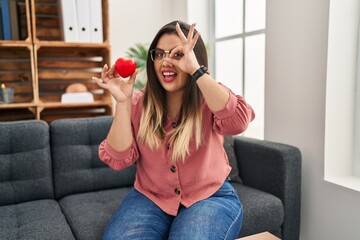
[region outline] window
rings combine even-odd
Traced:
[[[359,64],[356,60],[360,57],[358,53],[358,44],[360,12],[360,2],[356,0],[342,1],[344,0],[332,0],[330,6],[329,22],[327,72],[326,91],[325,141],[324,154],[325,161],[324,172],[324,179],[329,182],[348,188],[360,191],[360,176],[358,171],[359,163],[359,155],[357,144],[359,133],[359,99],[359,83],[356,76],[359,71]]]
[[[355,93],[355,114],[354,125],[355,123],[354,130],[354,175],[358,177],[360,177],[360,27],[358,26],[357,25],[358,30],[357,35],[357,46],[356,71]],[[358,7],[358,15],[359,19],[356,23],[360,23],[360,10]]]
[[[256,114],[256,118],[245,133],[246,136],[262,139],[264,138],[264,93],[265,59],[265,30],[266,0],[212,0],[213,10],[213,23],[214,23],[212,47],[216,51],[212,54],[213,60],[213,67],[216,80],[226,85],[236,93],[244,96],[249,104],[253,107]]]

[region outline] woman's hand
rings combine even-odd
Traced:
[[[130,77],[128,81],[125,81],[122,77],[121,79],[120,75],[116,72],[114,64],[109,70],[109,68],[106,63],[102,70],[101,75],[101,79],[95,77],[91,78],[94,79],[99,86],[104,89],[108,90],[118,103],[121,102],[125,102],[131,100],[132,95],[133,91],[134,82],[137,74],[136,70]]]
[[[177,47],[173,49],[169,55],[169,57],[164,59],[164,60],[169,62],[174,65],[178,66],[181,70],[188,73],[192,75],[196,70],[200,68],[200,66],[196,58],[195,54],[193,50],[198,39],[201,33],[197,32],[194,37],[194,32],[196,24],[192,24],[190,28],[188,36],[186,37],[182,31],[179,24],[177,22],[176,26],[176,30],[182,42],[182,45]],[[179,60],[174,59],[173,56],[175,53],[179,53],[183,54],[183,57]]]

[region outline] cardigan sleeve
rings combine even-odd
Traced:
[[[140,118],[142,102],[141,100],[143,96],[143,92],[137,91],[133,93],[132,100],[132,109],[131,116],[132,120],[133,136],[133,141],[130,147],[124,151],[119,152],[112,148],[108,143],[106,139],[102,141],[99,146],[98,153],[100,160],[107,164],[110,167],[115,170],[121,170],[128,167],[132,166],[138,159],[140,154],[138,148],[135,138],[134,127],[134,121],[138,121]]]
[[[101,142],[98,152],[100,160],[107,164],[109,167],[115,170],[121,170],[128,167],[132,166],[135,162],[138,159],[139,155],[135,140],[134,139],[131,145],[127,150],[120,152],[119,152],[115,150],[107,143],[106,138],[105,140]]]
[[[213,126],[214,130],[223,135],[236,135],[241,133],[245,131],[251,121],[255,118],[255,114],[252,108],[245,100],[242,96],[236,95],[229,89],[230,96],[226,105],[224,109],[213,113],[214,117],[214,121]]]

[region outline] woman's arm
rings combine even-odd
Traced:
[[[115,150],[119,152],[124,151],[130,147],[133,141],[133,137],[131,121],[131,107],[132,103],[133,85],[136,77],[137,71],[132,75],[128,81],[126,81],[122,78],[119,75],[115,70],[115,66],[114,65],[109,69],[106,64],[103,68],[101,75],[102,79],[93,78],[97,83],[101,87],[110,91],[111,95],[114,97],[116,102],[114,119],[106,140],[109,145]]]
[[[205,74],[198,78],[197,80],[197,84],[208,106],[212,112],[216,112],[224,109],[225,108],[230,96],[229,90],[225,88],[221,85],[216,82],[209,74]]]

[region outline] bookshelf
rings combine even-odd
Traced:
[[[66,42],[62,40],[61,18],[58,8],[58,0],[17,0],[20,40],[0,40],[0,83],[5,83],[10,87],[14,88],[14,103],[0,104],[0,121],[7,121],[27,119],[41,119],[49,122],[61,118],[89,117],[112,114],[112,100],[109,93],[99,88],[90,77],[95,76],[100,77],[102,65],[110,63],[110,49],[108,29],[108,0],[102,0],[102,14],[103,42],[98,43],[82,42]],[[71,83],[83,83],[94,96],[94,102],[86,103],[61,103],[61,96]]]

